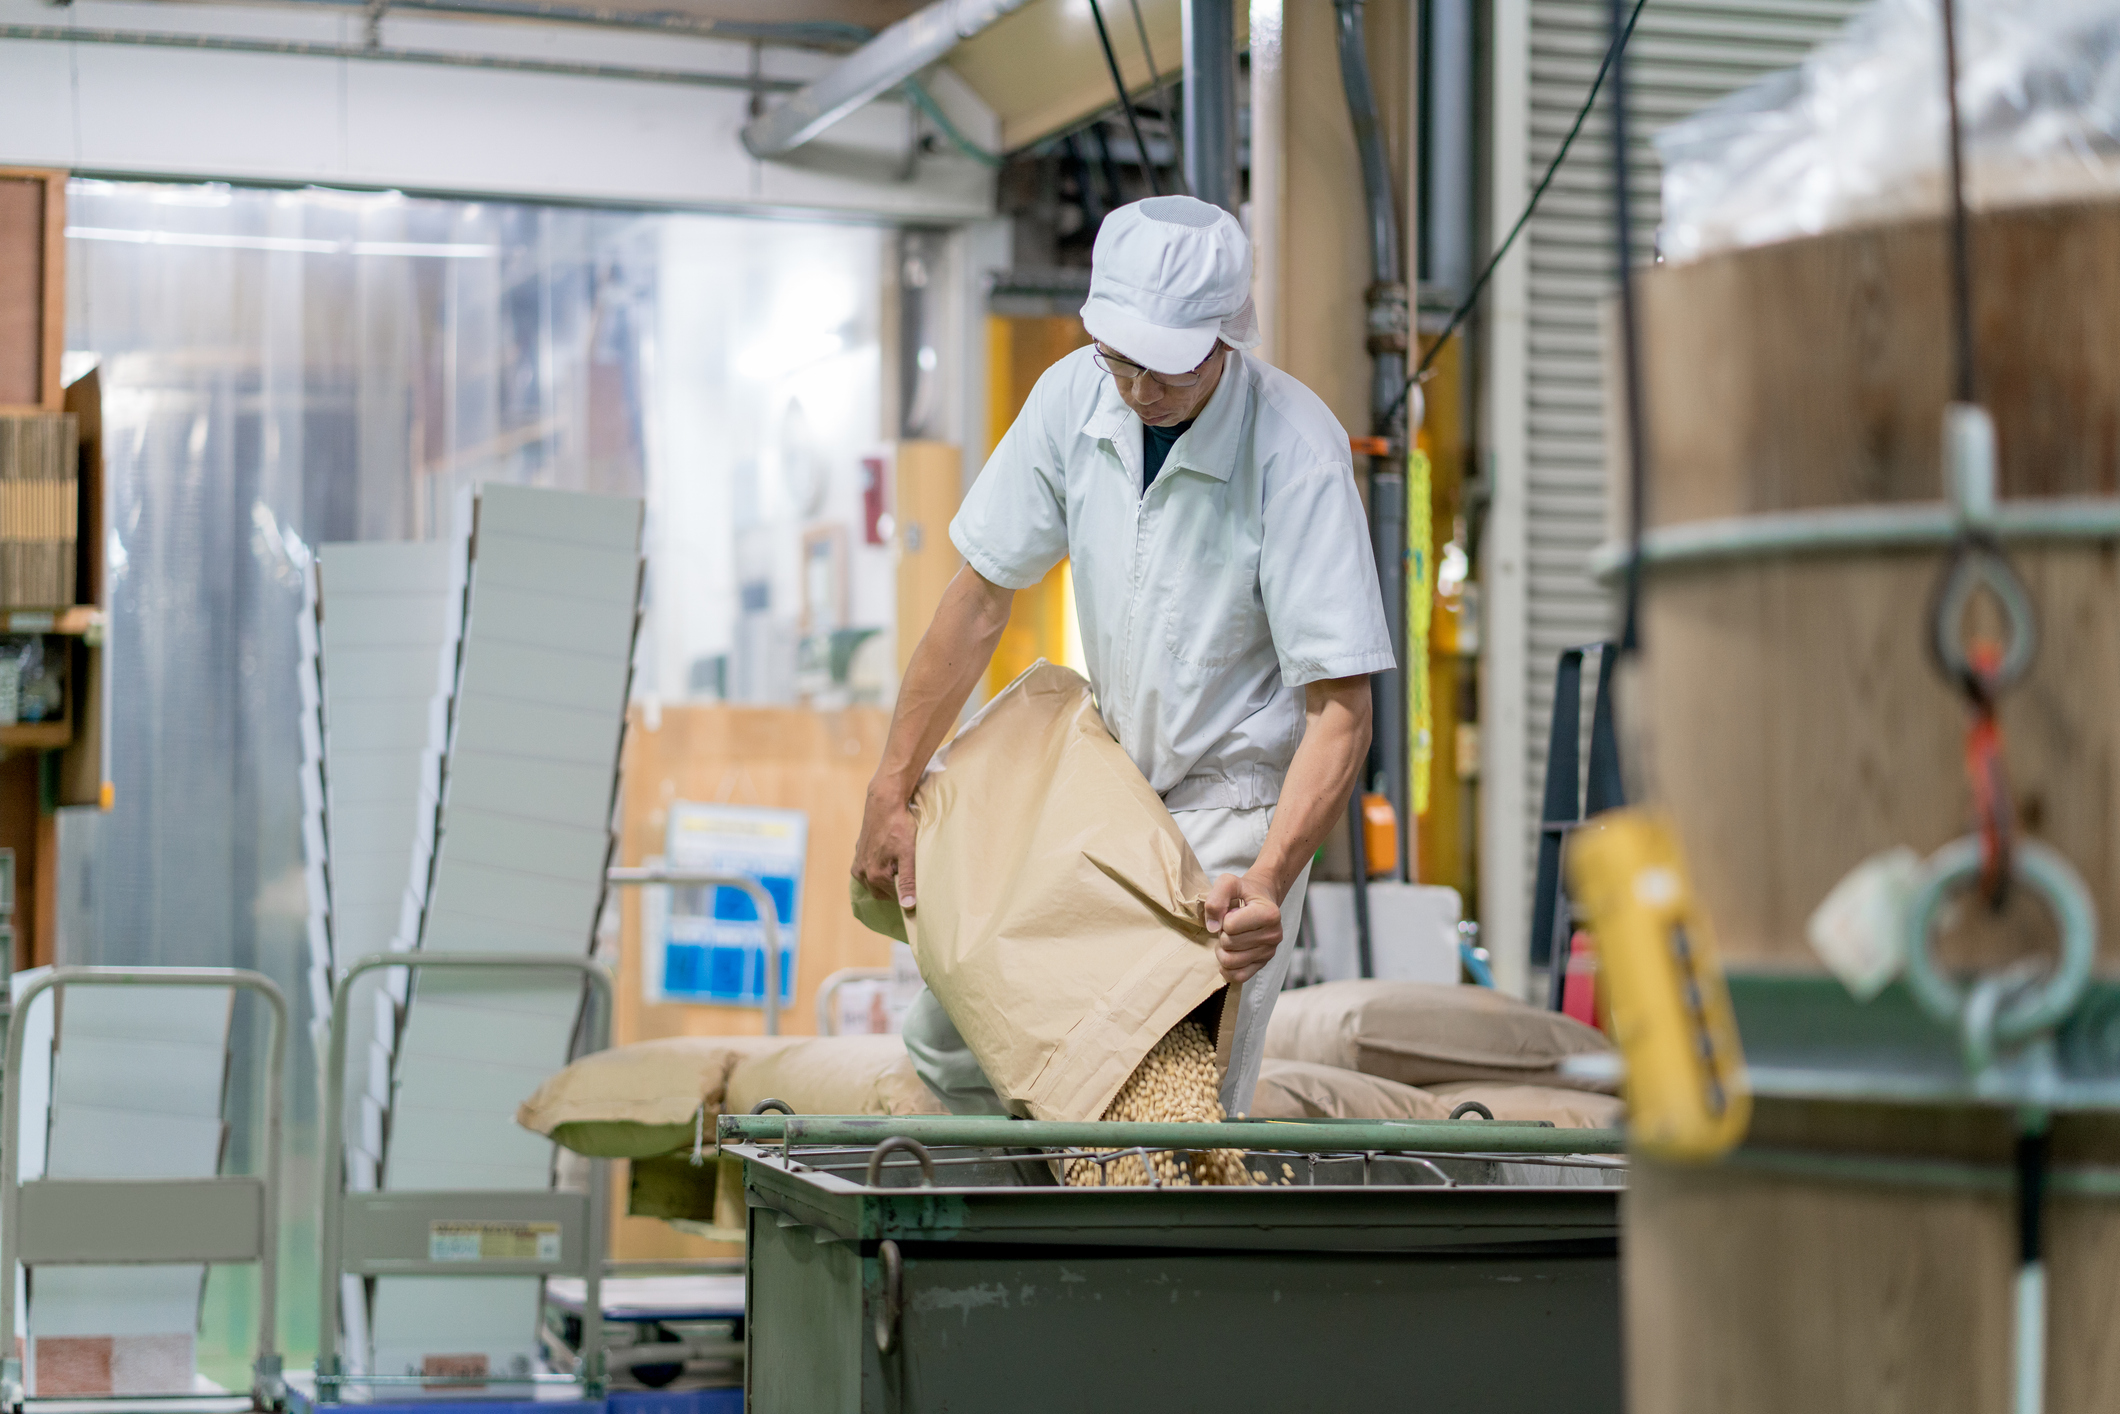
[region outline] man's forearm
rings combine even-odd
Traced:
[[[996,585],[965,566],[948,585],[931,624],[914,651],[900,685],[882,757],[869,791],[903,802],[909,798],[932,754],[940,745],[986,667],[1008,621],[1013,592]]]
[[[1354,787],[1371,741],[1371,699],[1366,676],[1308,684],[1306,691],[1306,729],[1284,783],[1267,839],[1253,870],[1271,881],[1277,898],[1283,898],[1343,814],[1348,796]]]

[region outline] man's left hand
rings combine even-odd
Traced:
[[[1226,979],[1235,984],[1247,981],[1270,961],[1283,938],[1279,891],[1270,882],[1254,874],[1223,874],[1216,880],[1204,905],[1208,932],[1221,935],[1216,948],[1216,959]]]

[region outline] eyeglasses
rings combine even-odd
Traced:
[[[1171,375],[1157,373],[1131,361],[1106,352],[1100,345],[1092,357],[1098,367],[1122,382],[1130,382],[1145,376],[1167,388],[1187,388],[1197,385],[1202,379],[1204,366],[1214,355],[1213,349],[1190,373]]]

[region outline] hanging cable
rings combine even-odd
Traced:
[[[1958,513],[1958,535],[1930,605],[1930,646],[1940,672],[1965,701],[1970,719],[1964,750],[1966,771],[1978,820],[1981,890],[1992,910],[2006,903],[2014,873],[2016,822],[1998,714],[1999,696],[2027,674],[2036,648],[2036,614],[2027,589],[1994,532],[1998,479],[1995,433],[1991,415],[1976,402],[1969,221],[1964,185],[1963,134],[1957,92],[1956,6],[1953,0],[1942,0],[1944,66],[1949,135],[1951,300],[1954,335],[1954,400],[1944,415],[1945,491]],[[1965,642],[1964,616],[1973,598],[1985,590],[2001,610],[2004,638]]]
[[[1956,78],[1958,70],[1954,0],[1942,0],[1951,195],[1951,244],[1954,314],[1956,401],[1969,404],[1975,401],[1975,378],[1971,304],[1968,217],[1964,193],[1963,136]]]
[[[1485,287],[1533,215],[1569,153],[1597,99],[1619,49],[1627,43],[1647,0],[1637,0],[1621,34],[1610,46],[1570,128],[1513,226],[1482,268],[1462,301],[1453,311],[1442,332],[1429,347],[1386,416],[1386,422],[1395,417],[1414,386],[1423,379],[1444,346],[1477,305]]]
[[[1641,551],[1645,517],[1646,424],[1641,377],[1640,340],[1634,290],[1626,43],[1632,22],[1626,15],[1624,0],[1609,0],[1611,105],[1612,202],[1617,266],[1618,303],[1622,340],[1622,389],[1628,449],[1629,545],[1619,653],[1623,656],[1639,652],[1639,603]]]
[[[1182,125],[1173,119],[1169,85],[1161,76],[1153,56],[1141,7],[1140,0],[1129,0],[1138,37],[1149,72],[1152,85],[1162,109],[1166,127],[1171,137],[1174,151],[1174,170],[1186,194],[1190,194],[1190,187],[1185,174],[1184,149],[1181,135]]]
[[[1005,163],[1003,154],[984,149],[963,133],[926,88],[916,79],[908,79],[901,86],[914,106],[932,122],[943,137],[962,154],[986,166],[997,168]]]
[[[1152,195],[1161,195],[1155,167],[1139,126],[1137,114],[1124,82],[1107,29],[1099,0],[1090,0],[1090,7],[1109,72],[1138,152],[1140,164],[1148,183]]]

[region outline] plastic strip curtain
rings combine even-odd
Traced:
[[[877,332],[884,232],[853,226],[405,198],[396,194],[75,181],[70,188],[68,345],[75,368],[93,356],[103,379],[109,517],[110,813],[61,822],[66,877],[85,881],[62,911],[62,962],[256,967],[298,999],[297,1035],[308,1030],[296,623],[311,547],[331,541],[445,536],[458,490],[485,479],[650,497],[650,553],[677,568],[650,588],[671,606],[650,616],[660,653],[644,648],[637,686],[681,698],[687,663],[730,649],[741,628],[740,579],[765,580],[771,631],[799,600],[801,526],[859,503],[857,454],[875,451],[881,376]],[[282,1329],[291,1364],[305,1357],[314,1331],[315,1055],[297,1046],[289,1098]],[[200,1351],[203,1372],[237,1388],[245,1385],[251,1272],[219,1267],[210,1278]],[[226,1169],[241,1169],[257,1048],[239,1013]],[[890,611],[888,552],[882,569],[858,563],[852,593]]]

